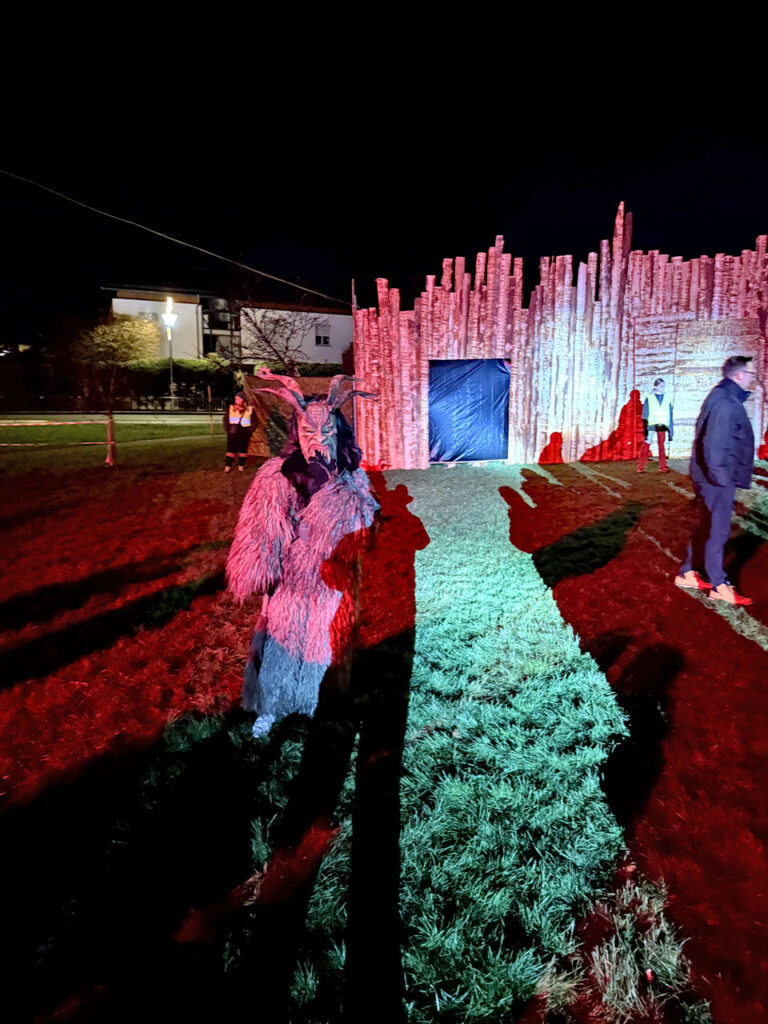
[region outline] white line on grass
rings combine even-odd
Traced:
[[[700,592],[684,588],[678,588],[705,605],[711,610],[716,612],[726,619],[733,630],[744,637],[753,641],[764,650],[768,652],[768,628],[750,615],[745,608],[731,606],[719,601],[713,601]],[[650,541],[665,555],[673,562],[678,563],[679,559],[667,548],[661,544],[658,540],[642,528],[637,528],[640,535]],[[734,515],[732,521],[741,524],[747,522]]]
[[[616,498],[622,498],[621,493],[611,488],[601,480],[598,474],[584,463],[579,462],[570,464],[572,468],[583,475],[590,481],[595,483]]]
[[[696,591],[686,590],[689,595],[705,603],[708,608],[725,618],[735,632],[754,642],[764,650],[768,652],[768,628],[753,617],[744,608],[727,605],[723,602],[713,601]],[[731,521],[741,528],[764,539],[768,539],[768,533],[753,522],[734,513]],[[646,531],[638,527],[639,534],[651,542],[667,557],[674,563],[679,562],[679,558]],[[691,500],[696,497],[693,493],[671,481],[666,481],[667,486],[679,494]],[[579,463],[572,466],[588,477],[593,476],[596,471],[588,471],[584,465]],[[598,478],[593,481],[609,490]],[[617,497],[622,496],[615,492],[611,492]]]
[[[626,481],[619,478],[616,478],[609,474],[601,470],[596,469],[592,464],[587,467],[591,474],[595,474],[604,478],[627,489],[631,489],[633,485],[630,481]],[[586,465],[580,463],[578,465]]]
[[[550,472],[543,466],[536,464],[525,464],[521,466],[510,466],[510,469],[524,469],[535,473],[541,476],[555,486],[562,486],[561,482]]]

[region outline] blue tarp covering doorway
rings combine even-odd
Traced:
[[[449,360],[429,361],[429,458],[431,462],[446,462],[497,459],[506,459],[508,454],[508,415],[510,380],[510,368],[506,360],[495,359],[491,360]]]

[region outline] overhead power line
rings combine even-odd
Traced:
[[[307,294],[312,294],[349,307],[349,302],[316,290],[303,286],[196,245],[177,238],[137,222],[94,207],[36,181],[0,168],[0,174],[34,186],[82,208],[121,223],[129,225],[176,244],[199,252],[265,278],[275,281]]]

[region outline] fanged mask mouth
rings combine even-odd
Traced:
[[[308,405],[304,415],[298,423],[298,436],[301,449],[305,459],[318,458],[328,464],[332,463],[336,456],[337,445],[336,428],[335,420],[331,411],[325,403],[317,402]]]

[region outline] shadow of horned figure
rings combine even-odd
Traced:
[[[408,511],[411,497],[403,484],[388,490],[383,472],[370,474],[381,509],[368,538],[346,536],[322,570],[327,582],[355,600],[352,632],[332,628],[333,663],[327,678],[327,685],[346,697],[346,719],[360,736],[355,771],[350,886],[348,891],[344,1009],[346,1020],[362,1020],[369,1014],[371,991],[377,991],[380,1012],[393,1024],[403,1019],[402,925],[399,910],[400,866],[400,782],[414,650],[415,618],[415,553],[428,545],[430,539],[420,519]]]
[[[399,901],[400,873],[400,783],[414,645],[415,617],[415,553],[430,542],[422,522],[407,509],[412,499],[402,484],[389,490],[382,472],[372,472],[371,481],[380,509],[372,526],[344,536],[320,569],[325,584],[341,596],[330,630],[331,662],[325,673],[297,773],[291,784],[289,803],[273,834],[274,848],[251,909],[252,945],[248,952],[248,963],[270,980],[268,996],[273,1020],[288,1020],[290,985],[305,937],[305,918],[318,870],[339,829],[333,823],[357,737],[354,792],[351,799],[352,830],[349,885],[346,895],[344,990],[336,995],[342,1006],[328,1004],[314,1009],[334,1018],[357,1022],[370,1016],[371,993],[375,991],[378,1015],[394,1024],[405,1020]]]
[[[312,716],[317,703],[320,683],[332,659],[330,630],[343,596],[324,582],[320,570],[344,536],[370,528],[377,507],[366,474],[360,467],[361,454],[353,433],[339,409],[352,395],[374,397],[364,392],[342,390],[342,384],[351,378],[339,374],[332,379],[327,398],[304,397],[296,380],[262,369],[256,376],[278,386],[259,389],[277,394],[294,408],[288,439],[281,455],[266,462],[257,473],[243,503],[227,564],[228,589],[241,602],[256,592],[262,594],[262,607],[254,633],[244,675],[243,706],[258,713],[253,735],[265,735],[276,721],[295,711]]]

